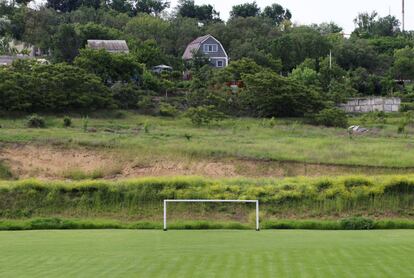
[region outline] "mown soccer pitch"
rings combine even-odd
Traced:
[[[98,230],[83,230],[81,231],[44,231],[0,232],[0,277],[7,277],[412,277],[414,270],[414,230],[370,231],[172,231]]]

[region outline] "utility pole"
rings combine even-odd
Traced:
[[[330,70],[332,69],[332,50],[330,50],[329,56],[329,60]]]
[[[404,33],[405,29],[405,0],[402,0],[402,30]]]

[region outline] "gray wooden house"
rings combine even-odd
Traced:
[[[200,52],[209,58],[210,62],[213,67],[220,68],[227,67],[229,62],[229,58],[223,46],[220,41],[215,38],[211,35],[206,35],[196,39],[189,44],[186,49],[183,56],[183,60],[189,61],[193,59],[195,53]]]

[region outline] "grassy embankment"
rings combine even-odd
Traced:
[[[7,143],[33,143],[42,145],[72,148],[82,146],[91,148],[109,150],[119,153],[120,157],[140,159],[147,162],[156,159],[184,160],[189,159],[214,159],[233,158],[266,161],[290,161],[304,163],[316,163],[338,165],[384,167],[399,168],[414,167],[414,145],[410,137],[414,132],[413,127],[408,127],[405,134],[397,134],[397,127],[402,118],[398,115],[390,116],[386,122],[364,121],[359,117],[350,119],[350,124],[362,124],[372,130],[364,135],[350,137],[346,129],[325,128],[306,125],[299,120],[280,119],[274,127],[265,120],[251,119],[228,119],[217,125],[199,128],[192,126],[188,119],[181,118],[173,119],[142,116],[126,112],[126,117],[121,119],[109,118],[89,118],[87,127],[95,132],[84,132],[84,121],[80,118],[73,118],[74,127],[64,129],[61,118],[51,116],[46,118],[48,129],[29,129],[25,127],[25,119],[1,119],[0,142]]]
[[[353,177],[313,179],[307,178],[295,178],[279,180],[267,179],[230,179],[214,180],[199,178],[152,178],[112,182],[106,181],[63,182],[19,181],[4,181],[0,183],[0,225],[5,229],[81,228],[160,228],[162,221],[162,200],[167,199],[193,198],[202,199],[259,199],[261,203],[261,220],[264,228],[352,229],[354,224],[363,226],[358,228],[414,228],[414,176],[381,176],[368,178]],[[177,204],[169,206],[169,216],[174,228],[244,228],[252,227],[254,222],[254,208],[247,205],[208,204],[196,205]],[[376,220],[360,223],[348,223],[341,219],[355,216],[361,216]]]
[[[413,260],[414,232],[409,231],[264,231],[259,233],[252,231],[123,231],[106,230],[108,231],[50,231],[0,232],[0,246],[4,256],[0,256],[0,267],[2,275],[6,277],[231,277],[411,277],[414,270]]]

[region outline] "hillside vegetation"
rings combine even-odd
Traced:
[[[368,178],[356,177],[320,178],[294,178],[278,180],[268,179],[227,179],[215,180],[199,178],[149,178],[134,180],[122,180],[114,182],[104,181],[60,182],[47,182],[31,180],[19,181],[4,181],[0,183],[0,219],[23,219],[37,217],[54,217],[104,219],[124,221],[143,221],[160,223],[162,219],[162,205],[164,199],[258,199],[261,203],[262,220],[267,221],[275,219],[337,219],[353,216],[365,216],[377,219],[400,218],[409,218],[413,217],[414,191],[414,176],[381,176]],[[206,204],[176,204],[172,205],[169,212],[172,220],[209,220],[238,221],[248,223],[255,209],[246,205]]]
[[[297,162],[341,165],[397,167],[414,167],[412,158],[414,150],[410,137],[414,130],[409,125],[403,134],[398,132],[398,126],[405,118],[397,115],[389,116],[385,121],[362,117],[352,118],[350,122],[368,127],[370,131],[364,134],[351,136],[346,129],[317,127],[308,125],[303,120],[279,119],[268,120],[243,118],[244,119],[227,119],[218,123],[200,127],[192,125],[190,120],[182,117],[177,119],[143,116],[125,112],[123,118],[102,118],[90,117],[86,123],[84,118],[73,118],[71,127],[63,127],[63,118],[46,116],[46,128],[27,128],[27,118],[14,119],[0,118],[0,142],[5,143],[30,144],[68,148],[85,147],[95,149],[103,153],[108,152],[119,153],[119,158],[122,162],[122,157],[130,159],[165,159],[190,158],[199,159],[232,158]]]

